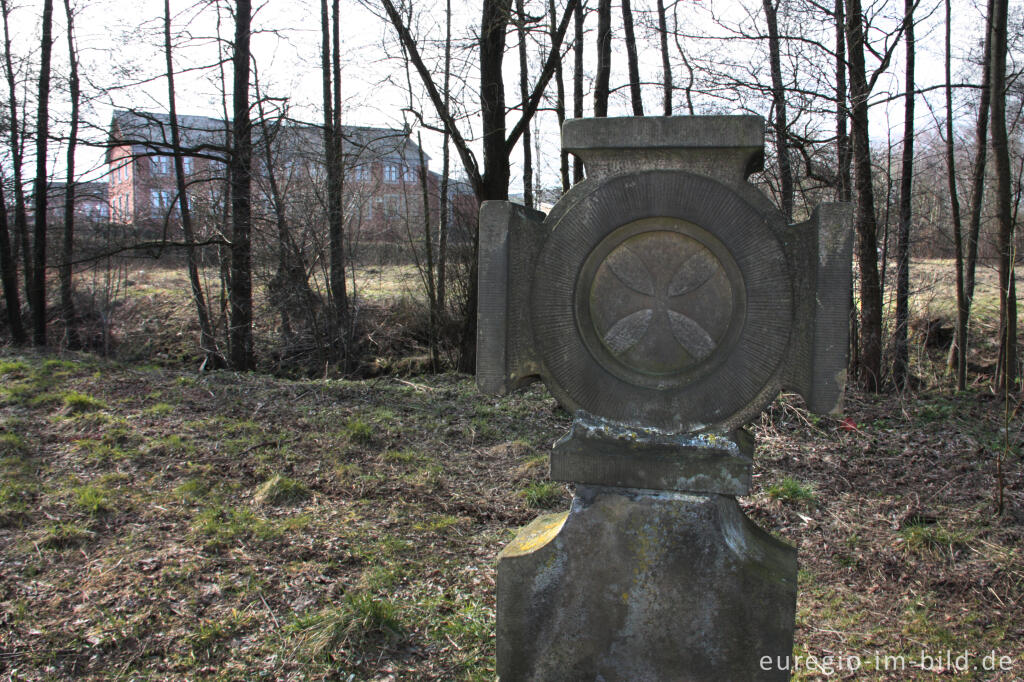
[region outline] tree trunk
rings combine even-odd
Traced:
[[[833,17],[835,26],[836,122],[836,145],[837,161],[836,184],[836,200],[842,202],[850,202],[852,198],[851,161],[851,153],[847,125],[848,115],[847,98],[848,92],[846,74],[847,73],[844,0],[835,0]],[[849,364],[851,370],[855,370],[859,359],[859,329],[857,309],[851,288],[849,315]]]
[[[515,24],[518,39],[519,73],[519,81],[521,101],[524,107],[529,95],[529,75],[526,40],[525,14],[523,0],[515,0],[517,19]],[[524,204],[529,208],[534,208],[533,185],[533,167],[531,141],[531,129],[528,125],[524,130],[522,135],[523,157],[523,190]]]
[[[621,6],[623,18],[624,33],[626,48],[633,116],[643,116],[644,112],[636,46],[633,17],[629,0],[621,0]]]
[[[835,70],[836,76],[836,88],[837,174],[837,201],[848,202],[852,200],[851,161],[851,154],[847,123],[848,117],[847,97],[848,93],[846,74],[847,74],[844,0],[835,0],[834,8],[836,52]]]
[[[607,117],[611,63],[611,0],[598,0],[597,63],[597,68],[595,77],[594,112],[595,117]]]
[[[230,355],[232,368],[241,372],[253,368],[252,317],[251,226],[251,189],[252,133],[249,109],[251,0],[236,0],[235,15],[235,32],[233,62],[233,97],[232,152],[229,159],[229,173],[231,189],[232,228],[231,247],[231,268],[229,286],[230,310]]]
[[[197,253],[190,206],[188,201],[187,188],[176,107],[176,96],[172,53],[170,0],[164,0],[164,46],[168,91],[169,117],[176,186],[185,248],[188,278],[200,328],[200,347],[204,356],[203,367],[211,369],[224,367],[224,358],[218,349],[200,278]]]
[[[34,207],[33,270],[32,287],[29,293],[33,322],[33,340],[36,345],[45,346],[47,342],[46,289],[47,196],[47,160],[48,110],[50,90],[50,69],[52,42],[52,19],[53,5],[52,0],[44,0],[42,27],[36,139],[36,175],[34,183]]]
[[[11,331],[12,342],[16,345],[22,345],[26,343],[27,339],[21,316],[21,306],[18,288],[16,263],[12,253],[8,225],[8,216],[6,210],[0,210],[0,271],[7,314],[7,321]],[[0,183],[0,206],[6,207],[2,183]]]
[[[967,308],[964,275],[964,249],[961,210],[958,194],[956,173],[953,116],[951,68],[951,29],[952,25],[951,0],[945,0],[945,56],[944,61],[945,83],[944,91],[946,108],[945,135],[946,135],[945,156],[947,171],[947,186],[949,194],[953,232],[954,237],[957,319],[954,341],[950,349],[947,365],[955,371],[957,391],[962,391],[966,389]]]
[[[479,43],[480,55],[480,92],[482,127],[483,169],[482,174],[473,154],[437,88],[402,17],[391,0],[382,0],[385,11],[402,40],[435,108],[442,119],[462,160],[478,201],[493,200],[507,200],[510,174],[510,154],[535,113],[561,53],[561,42],[579,0],[570,0],[532,94],[524,105],[522,115],[506,138],[504,87],[502,70],[511,0],[485,0],[483,8]],[[459,370],[472,371],[475,366],[477,288],[477,262],[479,250],[479,233],[474,231],[472,256],[468,267],[465,302],[467,313],[460,340]]]
[[[880,390],[882,301],[877,258],[877,226],[875,214],[868,123],[868,97],[870,93],[865,70],[863,20],[860,0],[847,0],[847,41],[849,52],[850,88],[852,111],[853,162],[855,167],[857,258],[860,280],[860,354],[857,366],[857,376],[868,391]]]
[[[8,104],[10,129],[11,161],[13,168],[13,188],[15,209],[14,216],[15,242],[21,245],[22,268],[26,296],[31,306],[31,296],[33,277],[33,267],[28,226],[27,211],[24,193],[23,165],[24,161],[24,141],[22,125],[19,121],[19,107],[12,58],[9,19],[11,8],[8,0],[0,0],[3,15],[5,48],[5,71],[9,92]],[[17,261],[17,248],[12,253],[12,260]]]
[[[78,349],[80,344],[73,298],[73,260],[75,205],[75,152],[78,140],[80,89],[77,54],[74,39],[74,23],[70,0],[64,0],[67,25],[67,40],[69,52],[69,93],[71,101],[71,117],[67,151],[62,259],[59,272],[61,315],[65,328],[67,346],[72,349]]]
[[[331,145],[325,159],[332,170],[328,173],[329,224],[330,246],[330,282],[336,333],[334,343],[339,344],[339,355],[343,368],[348,369],[352,360],[350,351],[351,335],[348,296],[346,287],[343,200],[343,135],[341,123],[340,20],[340,0],[333,0],[331,12],[332,44],[331,71],[333,75],[331,137],[324,141]]]
[[[668,116],[672,116],[672,95],[673,89],[671,63],[669,53],[667,22],[664,0],[657,0],[657,11],[662,63],[663,89],[663,115]]]
[[[771,74],[776,150],[780,184],[780,206],[788,222],[792,222],[793,216],[794,195],[793,178],[788,149],[788,129],[785,91],[781,71],[781,48],[777,20],[777,9],[772,0],[762,0],[767,22],[770,70]]]
[[[1017,380],[1016,314],[1011,295],[1011,282],[1013,275],[1013,227],[1011,211],[1011,176],[1005,105],[1006,99],[1007,18],[1008,0],[994,0],[990,30],[991,96],[991,136],[996,178],[996,212],[1000,308],[999,331],[999,358],[995,380],[998,390],[1015,391]]]
[[[447,289],[446,285],[449,219],[449,208],[450,135],[446,127],[443,136],[442,159],[442,168],[440,182],[438,246],[437,304],[443,320],[446,315],[446,303]],[[451,0],[446,0],[446,26],[443,83],[444,108],[450,108],[451,42],[452,15]]]
[[[905,113],[900,185],[899,226],[897,237],[896,262],[897,274],[896,309],[896,323],[895,327],[893,377],[895,385],[902,391],[907,388],[909,359],[908,348],[910,243],[912,212],[912,197],[913,165],[915,56],[913,8],[915,0],[905,0],[905,15],[904,19],[906,51],[905,64]]]
[[[561,58],[556,63],[555,69],[556,97],[555,112],[560,132],[566,117],[566,107],[564,77]],[[567,151],[561,149],[560,156],[560,176],[563,192],[567,192],[571,185],[569,172],[569,155]],[[550,24],[550,35],[553,40],[557,30],[557,18],[554,0],[549,0],[548,8]]]
[[[582,118],[584,114],[583,76],[584,60],[584,14],[585,2],[581,0],[577,6],[574,16],[574,55],[573,94],[574,98],[573,107],[573,117]],[[584,178],[584,167],[581,158],[573,156],[573,184],[581,182]]]

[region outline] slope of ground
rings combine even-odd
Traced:
[[[542,511],[567,508],[571,491],[545,480],[545,453],[570,422],[541,387],[505,399],[478,395],[469,377],[445,375],[415,379],[290,381],[228,372],[198,375],[172,369],[116,364],[86,356],[17,354],[0,350],[0,670],[7,679],[480,679],[493,679],[494,557],[517,529]],[[971,654],[966,678],[1011,680],[1024,678],[1024,514],[1019,417],[1005,415],[999,402],[979,388],[957,398],[925,393],[916,398],[850,396],[844,421],[807,414],[796,399],[779,399],[755,428],[759,443],[753,495],[742,500],[753,520],[799,547],[801,567],[796,654],[803,657],[797,679],[824,679],[822,656],[832,656],[830,679],[931,679],[950,674],[961,653]],[[1000,468],[1004,485],[1004,514],[993,512]],[[984,671],[985,656],[994,653],[995,671]]]

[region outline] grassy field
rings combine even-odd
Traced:
[[[570,422],[541,388],[501,400],[478,395],[469,377],[446,375],[415,379],[293,381],[223,372],[201,376],[178,370],[115,364],[83,356],[11,355],[0,356],[0,665],[7,679],[489,679],[493,678],[494,557],[517,529],[543,510],[566,509],[571,494],[562,486],[545,481],[545,453]],[[810,415],[793,399],[777,400],[759,425],[755,491],[742,504],[757,523],[798,546],[801,557],[796,654],[862,656],[869,668],[875,652],[920,661],[921,652],[1009,656],[1009,672],[974,671],[964,679],[1020,679],[1024,674],[1024,563],[1022,557],[1021,423],[1013,416],[1005,450],[1002,410],[986,391],[974,391],[955,398],[936,393],[907,398],[850,395],[844,421]],[[832,679],[940,679],[940,673],[862,671]],[[1000,456],[1006,484],[1004,515],[994,514],[995,477]],[[825,678],[803,670],[797,679]]]
[[[572,490],[546,480],[546,452],[571,423],[542,387],[502,399],[478,395],[470,377],[450,374],[355,381],[331,378],[296,380],[226,372],[195,374],[194,327],[184,276],[174,270],[133,267],[114,311],[118,361],[76,354],[33,354],[0,348],[0,680],[210,679],[493,680],[494,558],[518,528],[545,511],[567,509]],[[740,501],[756,523],[797,546],[800,561],[796,656],[834,657],[827,675],[804,658],[795,679],[935,679],[1024,680],[1024,423],[988,390],[983,374],[964,395],[951,395],[948,379],[935,369],[944,352],[920,347],[912,358],[922,389],[904,396],[849,393],[843,417],[811,416],[796,397],[782,396],[753,427],[758,442],[753,493]],[[949,269],[941,263],[917,263],[914,268],[916,317],[944,316],[949,299]],[[365,271],[358,280],[369,301],[388,302],[418,295],[415,270]],[[989,277],[979,292],[980,329],[991,322]],[[274,321],[263,319],[257,333],[271,337]],[[1003,484],[1003,514],[995,512],[999,479]],[[944,661],[921,670],[923,654]],[[966,652],[970,670],[952,670]],[[977,344],[979,363],[991,348]]]

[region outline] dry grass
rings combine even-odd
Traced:
[[[0,660],[16,679],[349,679],[493,679],[494,557],[516,530],[545,508],[565,508],[570,498],[560,487],[546,485],[537,460],[569,423],[542,389],[499,400],[478,395],[468,377],[443,375],[410,381],[293,381],[229,373],[205,375],[108,363],[86,357],[8,356],[0,357],[0,431],[7,436],[0,466],[0,620],[3,630]],[[917,658],[921,650],[995,651],[1013,658],[1012,673],[973,675],[977,679],[1019,679],[1024,672],[1024,578],[1019,417],[1011,423],[1012,449],[1006,460],[1007,513],[993,514],[994,457],[1000,445],[1001,412],[992,397],[977,391],[955,399],[936,393],[907,399],[851,395],[846,412],[853,424],[809,415],[792,398],[776,402],[759,425],[755,491],[743,504],[758,524],[798,545],[801,564],[796,653],[868,654],[874,651]],[[103,406],[86,412],[69,411],[62,398],[73,393]],[[908,674],[862,673],[855,678],[906,679]]]

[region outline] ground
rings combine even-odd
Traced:
[[[504,399],[478,395],[469,377],[452,375],[356,382],[337,380],[294,381],[223,372],[203,375],[163,368],[120,365],[88,357],[5,353],[0,361],[0,476],[0,636],[0,664],[12,680],[75,676],[87,679],[489,679],[493,678],[494,558],[516,529],[543,511],[568,508],[567,489],[545,481],[544,457],[570,421],[541,387]],[[1009,447],[1003,440],[1001,403],[982,389],[953,398],[940,394],[908,398],[851,395],[843,418],[811,416],[791,395],[776,402],[755,429],[759,442],[754,493],[742,501],[753,520],[798,547],[801,567],[795,654],[802,656],[861,656],[864,667],[874,667],[873,654],[903,656],[908,668],[926,655],[970,653],[972,666],[993,651],[1009,671],[971,673],[975,679],[1020,679],[1024,672],[1024,580],[1019,417],[1012,416]],[[864,669],[832,678],[927,679],[939,673],[892,671],[865,674]],[[1003,514],[995,509],[1000,458],[1005,485]]]
[[[189,303],[169,273],[135,270],[120,310],[118,361],[82,354],[36,354],[0,347],[0,679],[268,679],[415,680],[494,679],[494,559],[517,529],[542,513],[567,509],[572,490],[546,480],[546,454],[571,421],[541,386],[503,399],[479,395],[469,376],[448,374],[353,381],[328,377],[296,380],[227,372],[197,373]],[[937,679],[1024,680],[1024,476],[1021,415],[988,389],[986,377],[974,374],[968,391],[954,395],[941,368],[942,350],[921,348],[911,358],[920,389],[904,395],[849,392],[842,415],[823,417],[808,413],[796,396],[781,396],[752,428],[758,441],[753,492],[740,502],[757,524],[798,547],[800,566],[796,639],[797,679]],[[939,264],[918,267],[918,318],[948,310]],[[990,366],[992,348],[974,348],[977,366]],[[414,291],[415,272],[403,271],[408,281],[388,296]]]

